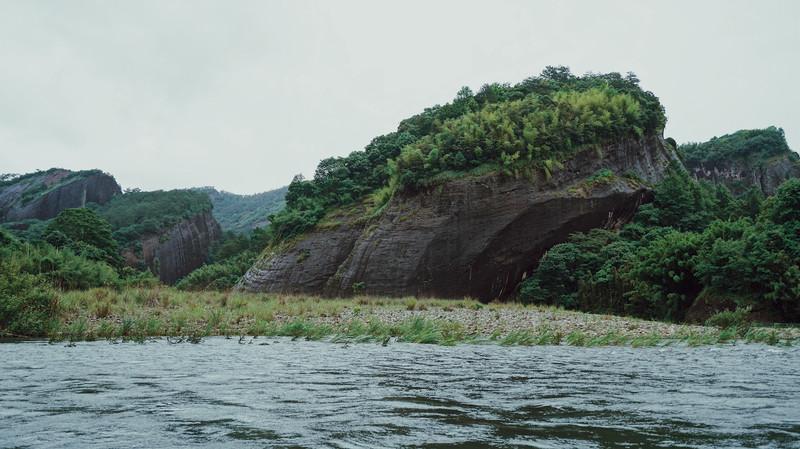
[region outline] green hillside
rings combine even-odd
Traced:
[[[780,128],[771,126],[764,129],[758,129],[740,130],[733,133],[713,138],[706,142],[698,143],[688,143],[680,145],[678,149],[685,162],[689,165],[694,165],[702,163],[715,163],[728,161],[736,159],[748,159],[752,161],[762,161],[779,155],[791,155],[794,159],[798,158],[797,154],[791,151],[786,141],[784,131]]]
[[[239,234],[249,233],[256,228],[261,228],[268,225],[268,216],[278,212],[285,207],[285,198],[288,187],[282,187],[278,189],[251,195],[240,195],[224,191],[219,191],[212,187],[195,189],[207,193],[213,205],[213,214],[224,231]]]

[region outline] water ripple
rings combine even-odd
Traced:
[[[706,448],[727,447],[800,448],[800,384],[796,370],[800,363],[800,349],[747,345],[700,348],[609,348],[465,346],[443,347],[407,344],[379,345],[350,345],[270,339],[263,345],[239,345],[233,340],[211,338],[198,345],[83,343],[71,348],[37,342],[0,343],[0,447],[102,448],[107,447],[310,447],[355,448],[406,447],[433,448],[524,447],[557,448],[674,447]]]

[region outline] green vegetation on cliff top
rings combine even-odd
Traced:
[[[0,174],[0,188],[24,182],[38,177],[50,175],[57,172],[67,170],[60,168],[51,168],[47,170],[39,170],[29,173],[19,175],[11,173]],[[73,171],[63,180],[72,180],[105,173],[97,169],[91,169],[89,170]]]
[[[93,206],[97,213],[109,222],[114,232],[114,238],[124,247],[145,235],[160,233],[179,222],[200,213],[211,211],[212,204],[206,192],[192,190],[172,190],[168,191],[129,191],[115,197],[106,204]]]
[[[733,133],[713,138],[706,142],[681,144],[678,148],[679,153],[687,164],[694,165],[705,163],[718,163],[744,159],[754,162],[760,162],[779,155],[788,155],[794,159],[798,160],[798,155],[791,151],[785,139],[784,131],[780,128],[772,126],[763,129],[740,130]]]
[[[401,122],[396,132],[376,137],[361,151],[356,151],[345,157],[328,158],[320,162],[312,181],[296,177],[290,185],[286,197],[287,208],[270,217],[273,240],[284,240],[313,228],[330,209],[355,202],[372,193],[378,207],[396,193],[426,188],[443,177],[459,176],[484,166],[493,171],[516,175],[540,171],[548,174],[577,151],[624,138],[637,138],[663,129],[666,121],[663,108],[655,95],[640,88],[636,77],[632,73],[624,77],[617,73],[576,76],[563,67],[548,67],[540,76],[529,78],[518,84],[486,84],[476,94],[464,87],[451,103],[435,106]]]

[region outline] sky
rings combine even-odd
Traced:
[[[800,150],[800,88],[800,0],[621,1],[407,0],[398,1],[146,0],[84,1],[0,0],[0,173],[21,173],[53,167],[76,169],[99,168],[113,174],[123,187],[150,190],[212,185],[236,193],[262,192],[288,184],[296,173],[311,177],[318,160],[362,149],[373,137],[395,130],[399,121],[433,105],[450,101],[462,85],[477,91],[483,83],[516,83],[550,65],[567,65],[574,73],[635,71],[643,87],[659,96],[669,116],[665,134],[680,142],[701,141],[743,128],[784,127],[791,148]]]

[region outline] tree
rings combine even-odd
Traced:
[[[627,266],[624,276],[633,287],[628,296],[627,312],[639,316],[676,321],[682,321],[686,310],[703,287],[694,274],[694,260],[699,248],[699,236],[694,233],[672,231],[640,248],[633,262]]]
[[[800,179],[794,178],[785,182],[779,187],[774,196],[767,201],[764,208],[764,217],[777,224],[791,224],[796,225],[800,224]]]
[[[14,263],[0,258],[0,336],[5,332],[17,335],[40,336],[46,334],[49,326],[49,322],[56,312],[58,301],[54,291],[47,284],[42,277],[24,272]]]
[[[683,167],[673,165],[669,170],[668,175],[654,189],[655,197],[653,203],[656,213],[651,219],[651,224],[672,227],[685,231],[700,231],[714,219],[717,208],[715,197],[709,185],[699,183],[690,177]]]
[[[71,247],[79,254],[86,254],[88,258],[107,262],[113,266],[121,266],[121,259],[117,242],[113,238],[110,224],[90,209],[84,208],[64,209],[59,215],[48,224],[45,233],[45,240],[57,247]]]

